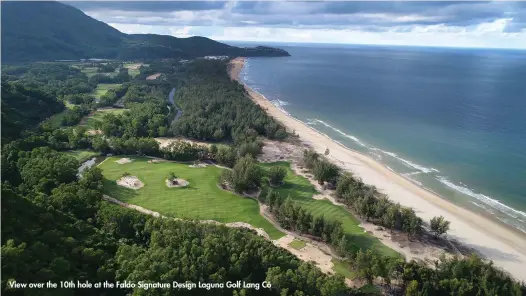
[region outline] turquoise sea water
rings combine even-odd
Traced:
[[[290,51],[291,57],[275,58],[249,58],[241,74],[242,81],[261,93],[284,111],[346,146],[371,156],[400,174],[458,204],[483,214],[488,214],[526,233],[526,51],[430,48],[320,45],[275,45]]]

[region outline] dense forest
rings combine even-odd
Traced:
[[[212,141],[220,141],[229,140],[239,143],[258,136],[265,136],[272,139],[283,139],[288,137],[284,127],[271,118],[260,108],[246,97],[243,86],[229,78],[226,74],[226,63],[222,61],[211,61],[201,60],[190,64],[184,69],[187,76],[191,78],[188,83],[176,92],[175,101],[183,110],[183,116],[171,126],[174,134],[196,139]]]
[[[60,60],[74,60],[90,58],[101,58],[126,60],[176,58],[193,58],[211,55],[240,56],[284,56],[289,55],[285,50],[267,47],[241,48],[225,44],[203,37],[178,38],[170,36],[150,34],[125,34],[106,24],[96,20],[86,15],[81,11],[69,5],[53,1],[20,1],[1,1],[2,21],[1,31],[2,35],[2,63]]]

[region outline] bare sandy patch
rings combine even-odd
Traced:
[[[179,142],[181,141],[193,144],[197,144],[206,146],[208,147],[212,145],[210,143],[202,142],[194,140],[187,139],[179,137],[156,137],[158,138],[154,138],[159,144],[160,148],[163,148],[168,146],[169,145],[173,142]]]
[[[165,182],[167,187],[172,188],[184,187],[189,185],[189,182],[183,179],[179,178],[177,178],[170,180],[166,179]]]
[[[122,158],[116,161],[114,161],[120,164],[123,164],[132,162],[133,160],[129,158]]]
[[[86,133],[90,135],[99,135],[103,134],[102,130],[94,129],[89,129],[91,130],[87,130]]]
[[[291,161],[296,162],[300,161],[303,155],[303,151],[297,146],[293,144],[286,142],[281,142],[269,140],[265,140],[263,143],[262,151],[260,155],[258,155],[257,160],[261,162]]]
[[[288,234],[286,236],[274,241],[274,244],[283,248],[287,250],[296,256],[303,261],[312,262],[318,267],[325,273],[332,274],[334,265],[332,262],[332,258],[330,255],[326,254],[316,247],[309,243],[306,243],[306,246],[298,250],[288,245],[296,238],[292,235]]]
[[[239,75],[244,65],[245,59],[244,57],[237,57],[230,62],[228,66],[228,71],[229,75],[232,80],[237,80],[239,79]]]
[[[136,190],[141,188],[145,185],[135,176],[125,176],[116,181],[118,185],[128,188]]]
[[[137,63],[133,64],[125,65],[125,68],[133,70],[135,70],[139,69],[142,65],[142,63]]]
[[[158,78],[161,74],[162,73],[155,73],[157,74],[150,75],[146,77],[146,80],[154,80]]]

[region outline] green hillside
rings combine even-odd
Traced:
[[[6,2],[1,2],[2,63],[11,63],[50,60],[68,60],[88,58],[123,59],[193,58],[210,55],[245,56],[285,56],[289,55],[286,51],[269,47],[241,48],[228,45],[203,37],[178,38],[169,36],[150,34],[125,34],[106,24],[90,17],[74,7],[58,2]]]

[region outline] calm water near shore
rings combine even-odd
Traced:
[[[290,51],[292,57],[276,58],[248,58],[240,78],[248,85],[261,93],[284,111],[346,146],[371,156],[400,174],[458,204],[484,214],[490,215],[526,233],[526,51],[399,47],[352,46],[344,45],[275,45]]]

